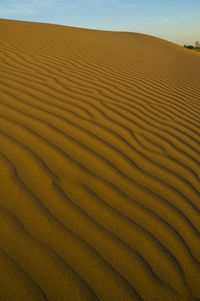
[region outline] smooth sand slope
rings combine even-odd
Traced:
[[[200,300],[200,55],[161,39],[139,34],[107,32],[43,24],[4,20],[0,20],[0,233],[0,300],[35,301],[41,300],[76,301],[169,301]]]

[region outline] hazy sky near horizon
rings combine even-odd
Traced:
[[[127,31],[145,33],[163,38],[179,44],[194,44],[195,40],[200,40],[200,0],[167,0],[163,1],[159,0],[70,0],[0,0],[0,18],[1,18],[52,23],[87,28],[108,30]]]

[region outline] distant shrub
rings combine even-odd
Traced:
[[[193,49],[196,48],[192,45],[184,45],[184,47],[189,49]]]
[[[196,49],[200,49],[200,42],[198,41],[195,42],[195,47]]]

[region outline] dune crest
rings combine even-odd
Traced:
[[[200,56],[172,43],[142,34],[100,31],[53,25],[0,19],[0,26],[0,178],[0,300],[58,300],[147,301],[200,300],[200,62]]]

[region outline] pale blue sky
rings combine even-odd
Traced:
[[[87,28],[108,30],[127,31],[145,33],[163,38],[179,44],[189,43],[193,43],[197,40],[200,40],[200,0],[111,0],[21,0],[0,0],[0,18],[23,20],[31,21],[52,23]]]

